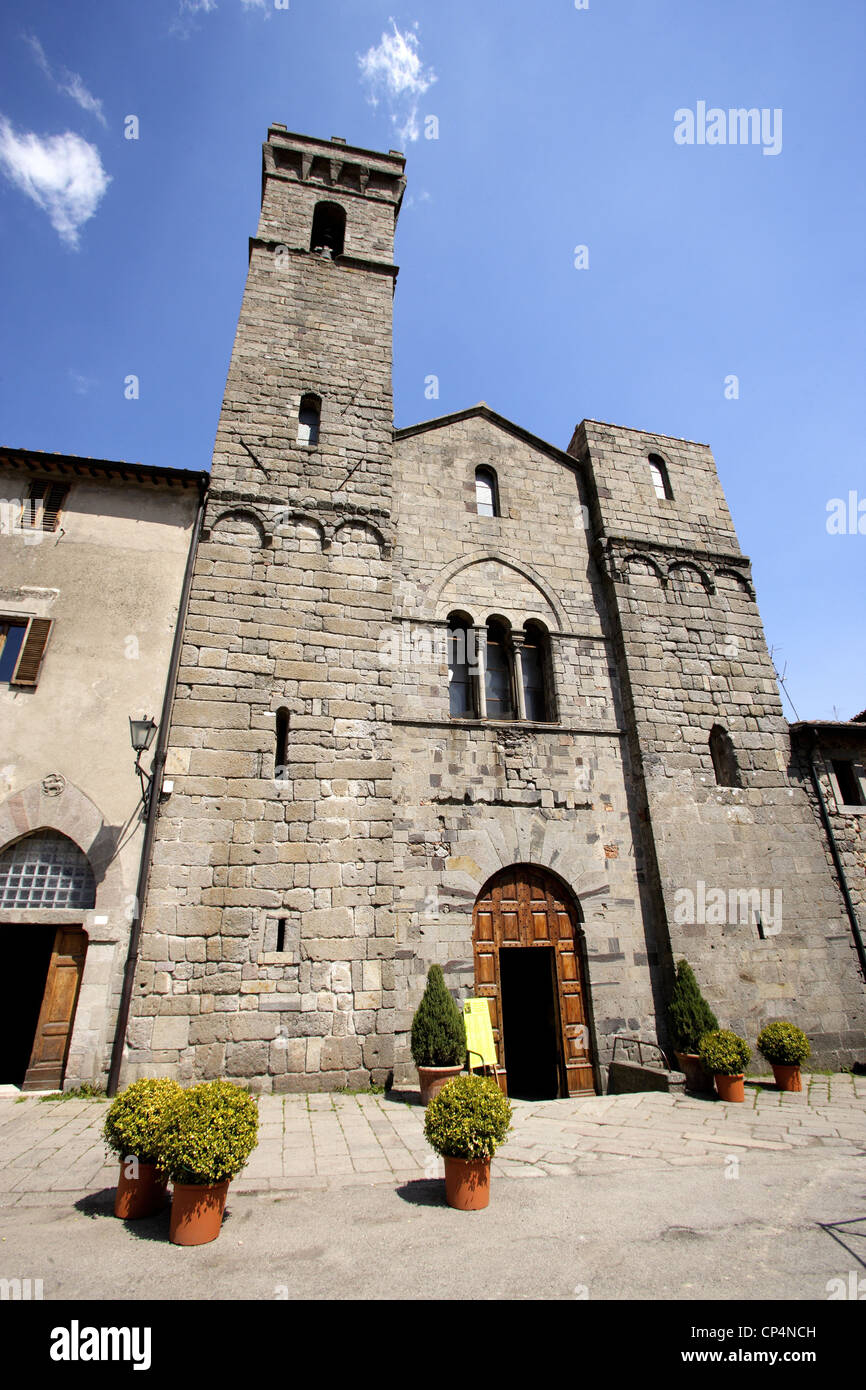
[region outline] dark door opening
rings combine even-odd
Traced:
[[[553,949],[549,947],[507,947],[499,950],[502,1028],[509,1095],[519,1099],[538,1100],[555,1098],[562,1094],[560,1076],[559,1022],[557,1015]]]
[[[0,947],[5,987],[0,1036],[0,1084],[21,1085],[28,1067],[33,1049],[57,927],[53,926],[10,926],[0,928]]]

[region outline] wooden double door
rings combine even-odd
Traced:
[[[544,870],[522,864],[502,871],[486,883],[474,907],[473,930],[476,997],[487,997],[500,1064],[506,1067],[510,1094],[533,1099],[596,1094],[590,1036],[588,999],[582,958],[578,910],[560,881]]]
[[[87,935],[79,927],[3,926],[0,930],[0,946],[7,974],[8,993],[4,1019],[0,1080],[22,1086],[22,1090],[58,1089],[62,1083],[87,950]]]

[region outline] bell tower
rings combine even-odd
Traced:
[[[297,135],[273,124],[263,149],[262,202],[215,444],[208,506],[195,562],[165,768],[174,785],[159,814],[128,1041],[125,1080],[158,1068],[186,1080],[224,1076],[263,1090],[308,1090],[385,1080],[392,1065],[394,1001],[392,912],[391,674],[381,655],[391,615],[392,325],[394,230],[405,186],[403,157]]]

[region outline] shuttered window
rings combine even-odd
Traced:
[[[17,686],[36,687],[52,624],[51,619],[35,618],[27,619],[0,619],[0,680]]]
[[[31,484],[22,510],[22,524],[24,528],[53,532],[57,529],[61,512],[69,491],[68,485],[54,482],[40,481]]]

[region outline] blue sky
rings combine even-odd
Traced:
[[[7,445],[207,469],[260,200],[260,148],[269,124],[378,149],[405,148],[410,183],[398,230],[400,274],[395,311],[395,415],[398,426],[484,401],[562,448],[584,416],[710,443],[745,553],[751,555],[766,634],[800,717],[850,717],[866,705],[863,627],[866,534],[828,534],[828,502],[853,495],[866,533],[864,447],[864,191],[866,7],[858,0],[730,0],[718,5],[682,0],[547,0],[420,0],[408,6],[389,0],[228,0],[87,0],[7,0],[0,16],[0,277],[4,310],[0,371],[0,439]],[[742,107],[783,113],[771,144],[677,144],[675,112],[698,112],[698,103],[724,111]],[[440,378],[439,401],[424,399],[429,375]],[[141,381],[138,400],[123,396],[130,373]],[[373,49],[375,86],[358,62]],[[139,119],[139,139],[123,138],[129,115]],[[575,247],[588,247],[588,269],[575,268]],[[438,139],[425,139],[429,115],[438,117]]]

